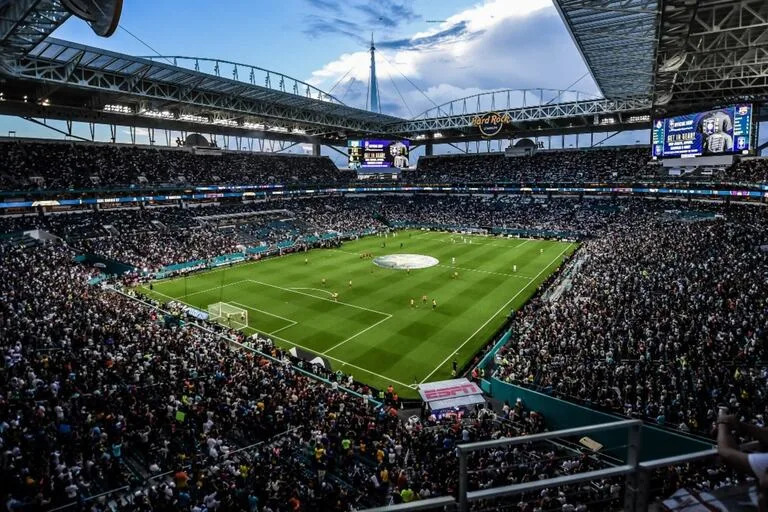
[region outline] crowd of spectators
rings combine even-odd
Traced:
[[[235,348],[215,331],[188,322],[107,288],[86,285],[90,270],[73,262],[71,250],[62,245],[47,245],[31,249],[0,247],[0,346],[3,353],[0,434],[4,502],[9,510],[43,510],[67,503],[82,503],[87,510],[248,511],[347,510],[449,494],[457,489],[456,443],[538,432],[545,427],[545,418],[525,408],[521,402],[493,410],[481,406],[462,419],[429,417],[404,421],[387,406],[377,408],[370,389],[345,375],[332,376],[332,384],[300,372],[267,338],[241,339],[243,348]],[[482,453],[470,460],[470,489],[584,471],[602,465],[594,456],[555,444],[542,443],[518,449]],[[599,485],[589,492],[530,494],[520,501],[535,506],[569,503],[586,511],[589,504],[616,500],[619,490]],[[393,390],[382,392],[385,403],[393,403]],[[89,501],[90,496],[117,489],[116,493]],[[342,385],[356,390],[356,395],[341,389]]]
[[[490,182],[532,183],[537,182],[557,183],[572,182],[608,182],[633,180],[646,175],[654,175],[654,170],[648,167],[649,153],[647,146],[638,148],[626,148],[587,150],[568,150],[549,152],[539,152],[531,156],[507,157],[502,153],[474,155],[462,155],[423,157],[419,161],[417,170],[404,173],[404,181],[419,183],[457,183]]]
[[[621,221],[610,225],[602,235],[585,241],[580,250],[580,267],[558,300],[535,299],[515,315],[510,343],[498,354],[500,379],[543,389],[548,393],[707,436],[713,436],[718,404],[728,405],[746,417],[761,419],[768,413],[768,367],[766,363],[768,312],[768,242],[766,209],[759,206],[733,206],[710,217],[673,218],[659,210],[622,216]]]
[[[733,181],[745,183],[759,183],[763,184],[768,183],[768,159],[757,158],[753,159],[745,159],[738,162],[728,171],[724,179],[728,181]]]
[[[114,187],[218,185],[349,185],[357,182],[356,172],[337,168],[330,158],[301,155],[256,153],[241,151],[224,151],[217,155],[197,154],[186,148],[153,148],[124,145],[50,142],[2,142],[0,146],[0,182],[4,190],[84,190]],[[631,147],[541,151],[531,156],[507,157],[502,153],[443,155],[419,158],[417,169],[402,171],[400,181],[411,184],[526,183],[630,182],[671,177],[656,163],[650,162],[648,147]],[[763,159],[740,160],[716,176],[716,181],[766,182],[766,165]]]
[[[251,184],[344,183],[355,177],[352,172],[338,170],[329,158],[292,155],[224,151],[219,154],[195,154],[187,149],[162,149],[110,144],[65,143],[5,142],[0,144],[0,181],[4,189],[14,190],[47,189],[91,189],[105,187],[157,185]]]

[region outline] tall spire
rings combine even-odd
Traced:
[[[375,61],[375,46],[372,32],[371,37],[371,45],[370,50],[371,58],[369,84],[369,100],[370,110],[374,112],[381,112],[381,108],[379,96],[378,85],[376,74]]]

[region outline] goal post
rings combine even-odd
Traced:
[[[218,303],[209,304],[207,310],[210,320],[229,327],[240,329],[248,326],[248,311],[244,308],[235,306],[225,302],[216,302]]]

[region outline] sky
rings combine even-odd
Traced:
[[[372,34],[377,48],[377,68],[382,112],[411,119],[425,110],[448,101],[486,91],[525,88],[576,89],[587,98],[599,93],[551,0],[230,0],[223,4],[207,1],[125,0],[119,30],[109,39],[97,37],[85,23],[73,17],[53,33],[55,37],[139,56],[159,54],[218,58],[259,66],[303,80],[339,98],[348,105],[365,108],[370,57],[368,50]],[[0,134],[13,128],[18,136],[61,136],[21,120],[5,118],[0,119]],[[614,138],[612,142],[633,143],[648,136],[633,133]],[[127,128],[119,132],[122,141],[129,141]],[[76,127],[84,137],[88,132],[87,126]],[[575,138],[568,137],[564,146],[575,145]],[[98,131],[98,136],[108,138],[107,129]],[[589,138],[583,136],[578,144],[583,146]],[[139,139],[147,135],[139,130]]]

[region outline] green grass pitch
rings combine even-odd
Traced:
[[[361,381],[382,389],[392,383],[403,397],[414,397],[416,384],[450,378],[453,359],[462,366],[484,345],[503,323],[510,310],[520,308],[535,292],[538,286],[576,250],[578,244],[554,241],[456,235],[442,232],[403,231],[386,239],[375,235],[344,243],[340,249],[319,249],[225,267],[188,276],[154,282],[154,291],[143,285],[141,291],[160,300],[174,299],[203,310],[220,300],[248,310],[248,326],[242,329],[245,334],[263,333],[285,348],[300,347],[330,359],[334,371],[339,369]],[[402,253],[429,255],[441,262],[430,268],[407,271],[381,268],[359,254],[370,251],[375,256]],[[421,302],[422,295],[429,297],[426,305]],[[432,299],[437,300],[437,307],[432,309]],[[332,299],[332,293],[338,293],[338,301]]]

